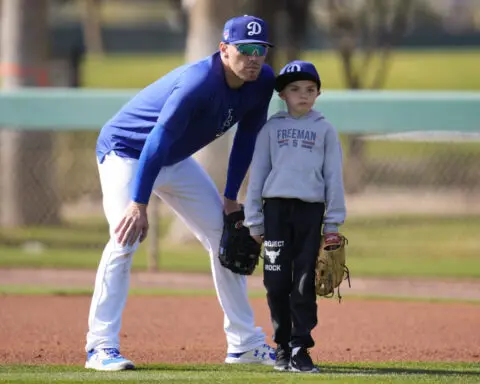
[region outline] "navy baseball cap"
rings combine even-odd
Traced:
[[[244,16],[237,17],[230,19],[224,24],[223,37],[222,41],[226,43],[233,44],[251,43],[264,44],[273,47],[273,45],[268,40],[268,28],[265,21],[255,16],[244,15]]]
[[[276,92],[281,92],[287,85],[293,82],[301,80],[309,80],[315,82],[319,90],[321,86],[321,81],[318,73],[315,67],[312,63],[299,60],[295,60],[287,64],[280,72],[276,79],[275,88]]]

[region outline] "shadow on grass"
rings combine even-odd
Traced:
[[[330,366],[320,366],[321,372],[329,374],[353,374],[376,375],[429,375],[475,376],[480,377],[480,370],[455,369],[447,368],[443,369],[435,368],[418,368],[396,367],[368,367]]]
[[[451,376],[480,377],[480,370],[459,369],[451,368],[419,368],[397,367],[377,367],[329,365],[325,366],[319,364],[320,374],[335,375],[366,375],[364,376],[400,375]],[[223,365],[215,365],[213,368],[212,365],[181,365],[159,365],[137,366],[136,370],[141,371],[171,371],[194,372],[244,372],[268,374],[269,373],[277,375],[286,373],[275,371],[270,367],[262,366],[245,366],[237,365],[233,366]]]

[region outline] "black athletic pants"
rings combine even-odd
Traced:
[[[264,240],[264,280],[274,333],[273,341],[278,344],[310,348],[314,346],[314,341],[311,335],[311,331],[317,324],[317,310],[315,286],[315,265],[321,241],[321,229],[325,207],[324,203],[309,203],[296,199],[271,198],[265,199],[264,206],[265,229]]]

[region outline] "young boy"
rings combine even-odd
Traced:
[[[338,226],[344,223],[346,213],[342,169],[342,151],[337,132],[321,113],[312,109],[321,88],[321,81],[313,64],[301,61],[293,61],[284,67],[277,78],[275,88],[286,103],[288,112],[279,112],[272,116],[259,133],[256,143],[245,205],[245,226],[249,227],[252,237],[264,246],[264,279],[274,332],[273,338],[277,345],[275,369],[305,372],[318,372],[307,350],[315,345],[310,333],[317,323],[317,311],[315,285],[315,265],[321,242],[322,224],[324,238],[338,236]]]

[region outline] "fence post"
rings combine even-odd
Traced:
[[[150,202],[149,207],[149,231],[147,247],[147,270],[150,272],[154,272],[159,270],[159,225],[160,219],[159,210],[160,200],[154,195]]]
[[[366,185],[366,143],[360,134],[347,134],[348,148],[348,154],[345,163],[345,190],[347,193],[354,194],[362,192]]]

